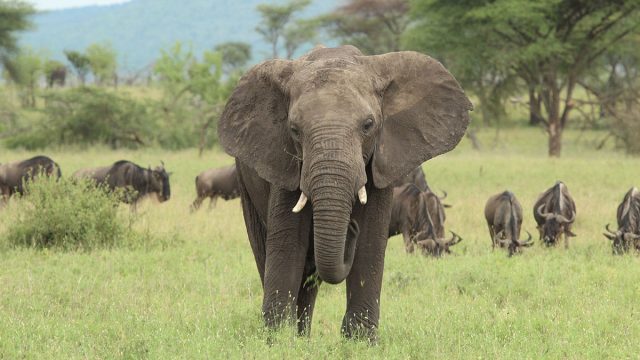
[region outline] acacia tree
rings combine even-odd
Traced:
[[[90,59],[85,55],[77,51],[65,50],[64,53],[67,59],[72,66],[76,73],[81,84],[84,86],[86,82],[86,77],[90,70]]]
[[[399,51],[402,47],[401,38],[410,24],[409,11],[409,0],[348,0],[345,4],[331,13],[320,18],[323,25],[333,37],[340,39],[341,43],[353,45],[370,54],[386,53],[392,51]]]
[[[86,55],[85,55],[89,62],[89,67],[94,76],[95,81],[98,85],[102,85],[112,80],[115,86],[117,83],[116,73],[117,67],[117,56],[115,51],[109,43],[103,44],[92,44],[85,51]]]
[[[574,92],[580,80],[603,55],[612,46],[630,34],[638,31],[640,0],[593,1],[585,0],[415,0],[413,14],[418,23],[411,31],[413,39],[420,37],[420,32],[427,33],[437,25],[441,34],[452,40],[449,45],[456,46],[456,38],[460,37],[484,44],[483,50],[491,64],[500,64],[524,83],[529,93],[531,115],[538,119],[548,134],[548,154],[557,157],[561,155],[563,131],[568,123],[570,113],[574,105]],[[474,54],[470,53],[465,61],[472,62]],[[437,21],[438,17],[450,21]]]
[[[16,32],[27,30],[31,27],[30,17],[35,11],[32,6],[22,1],[14,1],[0,0],[0,62],[10,74],[15,69],[10,66],[12,65],[11,58],[17,51],[17,45]]]
[[[311,2],[311,0],[290,0],[288,3],[281,5],[259,4],[257,9],[263,19],[256,28],[257,32],[262,35],[266,42],[270,44],[272,48],[272,58],[279,58],[279,46],[280,40],[285,34],[285,30],[292,20],[295,14],[306,8]]]
[[[188,133],[184,137],[188,140],[198,135],[200,156],[207,144],[207,134],[210,128],[215,128],[215,122],[219,116],[222,109],[237,80],[237,75],[232,75],[227,77],[223,77],[223,55],[219,52],[206,51],[199,60],[190,48],[184,46],[180,43],[176,43],[171,49],[162,51],[162,55],[155,63],[154,72],[158,77],[164,95],[162,101],[163,116],[171,129],[169,136],[180,136],[180,133]],[[201,123],[185,121],[185,119],[197,119]],[[192,146],[192,144],[179,144],[186,146]]]
[[[226,42],[215,46],[214,51],[215,51],[221,54],[225,72],[231,74],[242,69],[247,64],[251,57],[251,45],[243,42]]]

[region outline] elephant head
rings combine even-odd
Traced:
[[[340,48],[318,48],[297,60],[270,60],[253,67],[243,77],[228,101],[219,123],[219,135],[221,143],[227,152],[255,170],[259,176],[276,186],[291,191],[300,191],[300,199],[293,212],[300,212],[309,198],[312,206],[315,260],[319,275],[326,282],[339,283],[349,274],[360,226],[350,217],[354,207],[367,203],[367,192],[388,187],[396,179],[405,175],[426,160],[455,148],[466,130],[472,105],[455,79],[438,61],[417,52],[400,52],[366,57],[355,47],[345,46]]]

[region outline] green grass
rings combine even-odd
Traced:
[[[61,166],[65,177],[80,167],[107,164],[123,157],[153,167],[162,159],[172,174],[172,198],[167,204],[143,204],[136,227],[157,237],[175,239],[166,246],[146,249],[119,249],[71,252],[11,248],[0,252],[0,358],[129,358],[133,359],[204,358],[507,358],[631,358],[640,352],[640,310],[637,303],[640,292],[640,258],[632,255],[613,258],[609,242],[601,235],[605,223],[615,221],[615,210],[629,186],[640,185],[640,160],[609,150],[595,151],[592,144],[604,133],[570,131],[565,138],[565,158],[547,159],[544,134],[534,129],[510,129],[501,131],[496,144],[491,129],[479,133],[486,151],[473,152],[466,140],[454,152],[424,164],[431,187],[449,192],[446,226],[460,234],[465,240],[454,248],[455,255],[439,260],[405,255],[400,237],[389,239],[381,305],[379,346],[344,340],[338,335],[345,304],[344,285],[321,285],[310,338],[298,338],[290,327],[272,335],[263,329],[260,311],[262,295],[259,279],[243,224],[239,200],[219,201],[216,209],[190,215],[188,207],[194,196],[194,176],[205,168],[229,164],[233,160],[216,150],[199,159],[195,150],[174,153],[158,151],[116,152],[95,148],[88,153],[65,150],[48,152]],[[574,196],[579,211],[570,250],[533,247],[520,256],[508,259],[505,252],[492,252],[483,214],[484,203],[490,195],[509,188],[516,194],[525,209],[524,229],[536,234],[531,208],[537,195],[561,178]],[[0,162],[24,158],[32,153],[2,151]],[[0,237],[7,225],[0,211]]]

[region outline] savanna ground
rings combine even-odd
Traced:
[[[138,249],[121,248],[83,252],[25,249],[0,246],[0,359],[47,358],[365,358],[633,358],[640,352],[640,307],[640,259],[634,255],[613,257],[609,242],[601,234],[606,222],[615,223],[615,209],[630,185],[640,185],[640,161],[609,149],[594,151],[594,145],[605,133],[567,131],[563,159],[547,159],[544,134],[538,129],[501,130],[496,147],[493,129],[479,133],[486,150],[474,152],[466,139],[455,151],[423,165],[432,188],[449,192],[446,227],[459,233],[465,240],[454,248],[455,255],[440,259],[405,255],[400,236],[389,240],[381,302],[380,339],[378,346],[343,340],[338,332],[345,307],[344,285],[321,285],[310,339],[297,337],[291,327],[269,335],[263,328],[260,311],[262,291],[242,219],[239,200],[220,201],[214,211],[190,214],[188,208],[194,197],[194,176],[205,168],[230,164],[233,159],[215,150],[198,159],[196,151],[171,152],[159,151],[62,150],[45,152],[59,162],[66,177],[80,167],[108,164],[124,157],[145,166],[164,161],[172,176],[172,198],[167,204],[144,203],[135,227],[151,233],[160,244]],[[483,213],[486,198],[502,190],[512,189],[525,209],[524,229],[537,236],[531,208],[538,194],[561,178],[574,196],[579,211],[570,248],[545,249],[537,244],[522,255],[508,259],[504,251],[492,252]],[[2,151],[0,162],[22,159],[35,153]],[[0,211],[0,243],[7,224]]]

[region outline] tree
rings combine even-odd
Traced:
[[[90,61],[88,57],[80,52],[76,51],[65,50],[64,53],[67,59],[74,69],[78,78],[83,86],[85,85],[86,81],[86,77],[90,70]]]
[[[213,126],[237,80],[237,75],[223,78],[223,56],[217,52],[205,52],[200,60],[196,58],[191,49],[185,49],[181,43],[176,43],[170,50],[163,51],[154,68],[154,73],[158,76],[164,95],[162,101],[162,114],[165,122],[172,128],[168,136],[183,138],[171,140],[177,142],[191,141],[195,136],[198,140],[201,155],[207,144],[207,131]],[[201,123],[185,121],[185,119],[201,119]],[[193,143],[181,143],[180,146],[193,146]]]
[[[570,113],[574,105],[574,92],[579,81],[609,48],[628,35],[638,31],[640,0],[595,1],[581,0],[485,0],[478,1],[460,0],[416,0],[413,14],[418,23],[411,31],[411,38],[419,38],[421,33],[436,31],[450,41],[451,47],[472,42],[484,44],[481,56],[485,56],[489,63],[506,70],[506,74],[516,76],[526,87],[530,96],[530,112],[540,120],[548,135],[548,152],[550,156],[556,157],[561,155],[563,131],[568,123]],[[458,52],[471,58],[462,60],[471,64],[474,53]]]
[[[43,73],[43,59],[42,55],[29,48],[20,49],[18,54],[11,57],[9,67],[13,70],[10,73],[11,80],[17,85],[20,90],[20,95],[23,107],[36,107],[36,94],[39,82]]]
[[[117,55],[111,44],[105,43],[107,44],[93,44],[88,47],[85,52],[86,53],[86,57],[89,61],[89,67],[94,76],[95,80],[98,85],[102,85],[112,80],[116,84]]]
[[[66,80],[67,73],[67,69],[65,65],[59,61],[53,60],[47,60],[44,65],[44,70],[45,76],[47,80],[47,87],[52,88],[56,83],[60,86],[64,87]]]
[[[321,17],[322,24],[332,36],[338,38],[344,44],[350,44],[356,46],[366,53],[375,54],[401,50],[401,39],[410,22],[409,13],[409,0],[348,0],[345,5],[341,6],[332,13]]]
[[[307,7],[311,2],[311,0],[289,0],[291,1],[283,5],[277,5],[261,4],[256,7],[261,16],[262,20],[256,28],[257,32],[262,35],[266,42],[272,45],[272,58],[279,58],[279,40],[284,34],[285,28],[292,19],[293,15]]]
[[[320,23],[316,20],[298,20],[294,22],[286,27],[283,34],[284,42],[284,46],[286,53],[286,58],[289,59],[293,58],[294,54],[299,47],[307,43],[313,42],[317,35],[317,29]]]
[[[12,71],[10,59],[15,53],[17,49],[17,40],[15,34],[17,32],[26,30],[31,27],[30,16],[34,14],[35,10],[31,5],[21,1],[14,1],[0,0],[0,64],[3,65],[8,72]]]
[[[226,42],[216,46],[213,50],[222,54],[222,59],[225,69],[228,74],[232,73],[241,69],[247,64],[251,57],[251,45],[243,42]]]

